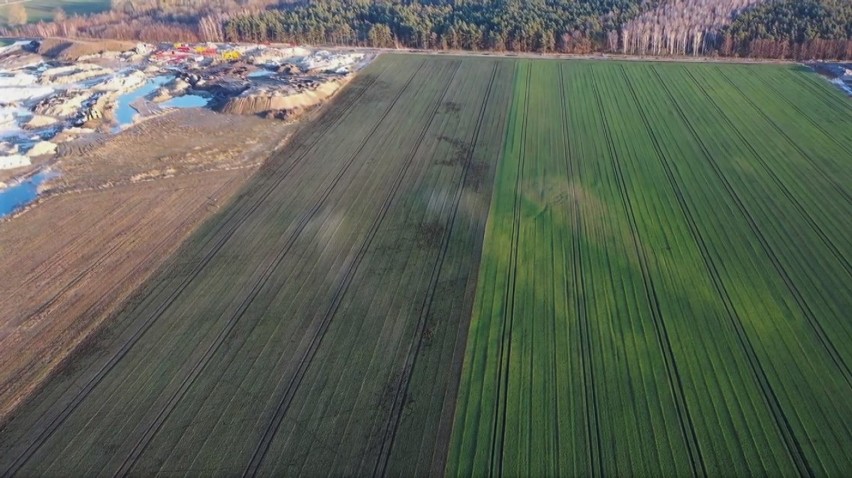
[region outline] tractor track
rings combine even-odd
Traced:
[[[402,182],[434,119],[452,82],[452,78],[446,84],[443,94],[430,115],[430,119],[424,127],[416,141],[407,160],[400,169],[380,209],[369,230],[368,234],[335,290],[332,301],[323,315],[316,332],[311,339],[309,346],[299,361],[296,371],[288,383],[272,417],[259,442],[242,476],[257,476],[274,438],[292,401],[313,361],[314,357],[328,330],[331,322],[339,307],[360,265],[390,208]],[[417,74],[415,72],[389,107],[385,115],[389,112]],[[460,68],[462,62],[456,62],[453,79]]]
[[[815,335],[843,376],[848,386],[852,389],[852,373],[828,335],[823,328],[815,314],[796,285],[765,237],[760,231],[756,221],[747,210],[737,194],[736,201],[742,213],[746,215],[752,230],[758,238],[773,265],[808,322]],[[710,154],[703,141],[698,136],[691,123],[687,123],[688,127],[699,142],[706,155]],[[711,160],[715,171],[721,178],[723,174],[721,169],[717,163]],[[731,188],[729,192],[734,191],[733,186],[724,179],[726,188]],[[686,120],[680,106],[676,105],[681,116]],[[699,89],[703,90],[702,85],[697,85]],[[667,93],[671,96],[667,88]]]
[[[710,252],[710,249],[698,226],[693,213],[671,166],[671,161],[664,152],[634,88],[622,68],[623,75],[639,112],[670,185],[674,193],[681,211],[686,221],[693,239],[702,257],[703,263],[724,306],[726,314],[734,330],[740,346],[745,354],[752,373],[760,388],[765,402],[772,413],[778,431],[785,442],[785,446],[790,458],[799,468],[800,474],[808,476],[806,462],[799,462],[801,450],[795,440],[789,421],[784,413],[777,396],[756,353],[755,349],[744,328],[742,319],[737,312]]]
[[[572,240],[572,253],[575,266],[573,270],[573,278],[575,299],[575,312],[578,318],[580,333],[581,363],[583,370],[583,397],[586,426],[587,454],[589,461],[589,476],[605,476],[603,465],[603,448],[600,427],[600,416],[594,374],[593,359],[591,349],[592,343],[589,318],[585,303],[586,288],[580,240],[584,235],[584,227],[578,200],[572,200],[574,234]],[[568,105],[565,98],[564,66],[560,66],[560,75],[563,128],[563,136],[566,142],[565,151],[569,151],[567,140],[569,133],[567,109]],[[581,169],[574,158],[569,159],[566,154],[566,166],[569,177],[576,177],[578,182],[582,184]]]
[[[161,249],[173,241],[174,237],[166,236],[157,245],[154,249],[146,255],[144,260],[140,261],[126,277],[132,277],[141,274],[149,260],[160,254]],[[98,301],[90,306],[83,315],[85,316],[97,314],[101,312],[99,309],[104,307],[105,299],[111,295],[122,286],[122,283],[117,283],[99,298]],[[192,223],[191,216],[181,221],[180,225],[175,228],[175,230],[181,230]],[[227,189],[232,182],[237,181],[237,178],[229,180],[225,183],[216,191],[212,194],[216,194]],[[165,264],[154,270],[150,276],[154,276],[156,273],[167,270],[171,264]],[[195,209],[194,214],[200,213],[207,207],[207,203],[202,203]],[[109,399],[105,403],[110,403],[112,398],[112,394]]]
[[[232,208],[233,212],[221,220],[210,238],[219,238],[209,252],[196,264],[194,268],[149,318],[145,320],[126,342],[122,344],[113,356],[82,388],[75,396],[23,452],[12,464],[10,468],[2,472],[2,476],[12,476],[24,465],[41,446],[59,427],[91,392],[153,325],[171,305],[185,288],[193,281],[251,214],[271,193],[275,188],[304,158],[307,154],[322,138],[327,131],[340,120],[376,80],[378,76],[373,76],[363,90],[355,94],[351,102],[343,107],[344,113],[339,116],[336,121],[332,121],[321,133],[315,135],[315,141],[283,171],[275,171],[281,173],[277,181],[273,179],[273,184],[254,196],[245,199],[250,204],[248,211],[239,216],[241,208]]]
[[[395,393],[391,406],[391,413],[387,421],[380,448],[380,453],[373,471],[373,476],[386,476],[388,463],[400,424],[405,398],[408,394],[411,380],[423,343],[423,334],[426,326],[426,322],[430,314],[437,284],[450,243],[452,228],[455,222],[468,171],[474,155],[485,113],[496,76],[498,64],[494,63],[491,76],[483,98],[477,122],[454,199],[452,211],[445,227],[440,252],[433,266],[427,291],[415,329],[414,342],[409,345],[409,351],[413,346],[414,352],[407,353],[400,384]]]
[[[155,245],[145,257],[125,275],[125,279],[136,277],[143,272],[146,266],[156,259],[154,258],[160,255],[163,248],[173,241],[173,237],[166,237]],[[102,295],[79,316],[84,317],[91,317],[103,313],[105,309],[108,305],[111,297],[125,284],[122,280],[113,285],[110,289],[101,294]],[[183,230],[193,222],[193,218],[205,208],[207,204],[202,204],[177,226],[175,230]],[[49,377],[61,372],[75,354],[73,350],[70,355],[60,360],[56,366],[49,374]],[[94,330],[88,335],[82,338],[74,347],[75,350],[80,347],[88,341],[90,337],[96,337],[99,331],[99,327],[97,325]],[[231,179],[225,183],[211,194],[217,194],[226,189],[235,179]],[[43,388],[45,382],[38,386],[36,390]],[[153,273],[161,269],[158,267]],[[79,277],[75,280],[79,283]],[[67,291],[67,287],[62,289]]]
[[[384,435],[380,433],[382,428],[383,420],[378,418],[378,413],[377,417],[370,421],[368,426],[369,432],[365,434],[365,447],[362,453],[363,455],[357,466],[358,471],[370,466],[365,463],[373,459],[378,460],[378,456],[370,456],[377,450],[380,455],[383,451],[381,447],[384,443],[374,440],[381,435],[384,440]],[[419,151],[430,129],[432,124],[438,116],[442,106],[455,103],[447,101],[450,92],[450,88],[455,81],[455,77],[461,69],[461,64],[456,64],[456,69],[449,81],[446,82],[446,88],[442,93],[439,102],[440,106],[437,106],[432,115],[428,116],[430,125],[427,125],[425,132],[419,139],[416,145],[411,152],[411,158],[407,164],[412,164]],[[392,412],[392,408],[389,410],[385,410],[386,406],[385,398],[391,399],[394,392],[394,384],[398,384],[402,379],[404,370],[397,373],[394,372],[395,368],[391,364],[382,382],[387,384],[382,394],[382,404],[378,409],[388,412]],[[420,182],[426,175],[425,171],[420,171],[417,175],[411,178],[410,183],[413,187],[418,187],[425,183]],[[351,415],[344,419],[345,423],[341,437],[347,437],[353,420]],[[367,364],[368,369],[375,362],[379,348],[377,344],[372,347],[369,361]],[[392,356],[397,356],[399,351],[403,348],[403,339],[401,338],[395,343],[391,353]],[[389,318],[385,317],[382,321],[382,331],[387,326]],[[427,168],[432,164],[426,162],[432,157],[424,157],[423,162]],[[359,397],[364,390],[364,382],[362,382],[358,391]],[[448,139],[444,136],[440,134],[437,138],[439,142]],[[456,113],[452,110],[447,109],[446,114],[451,115]],[[335,416],[335,425],[340,417],[339,414]],[[337,461],[333,461],[332,467],[337,466]],[[306,463],[303,462],[300,474]],[[411,210],[407,211],[406,216],[410,215]],[[415,323],[415,330],[419,324]],[[388,271],[383,268],[383,273]],[[359,327],[359,332],[364,328]],[[385,261],[379,261],[380,265]],[[416,297],[417,293],[415,290],[414,294]],[[385,426],[388,420],[384,421]],[[335,389],[339,386],[339,381]],[[426,294],[430,293],[427,289]],[[344,438],[339,441],[342,443]],[[448,231],[445,229],[444,234]],[[406,354],[406,361],[408,357]]]
[[[514,315],[514,299],[517,270],[518,245],[520,233],[520,213],[521,181],[526,153],[525,143],[528,123],[529,95],[532,64],[528,62],[524,108],[521,127],[520,150],[514,194],[510,261],[507,269],[509,276],[504,294],[504,302],[508,317],[504,317],[501,326],[501,344],[498,353],[497,405],[495,409],[489,472],[489,476],[504,475],[503,464],[503,457],[505,440],[508,399],[508,384],[510,372],[510,364]]]
[[[642,243],[626,184],[613,140],[598,86],[598,81],[592,69],[593,89],[603,123],[603,130],[624,209],[629,222],[634,250],[640,263],[646,297],[653,320],[659,345],[665,365],[673,398],[675,402],[680,426],[688,453],[692,470],[693,476],[707,476],[706,467],[702,456],[693,421],[687,404],[681,376],[676,361],[654,282],[651,276],[647,258],[642,248]]]
[[[241,352],[239,352],[245,344],[245,342],[243,342],[238,350],[233,353],[237,355]],[[270,337],[265,344],[263,348],[265,351],[268,346],[271,339]],[[239,388],[242,389],[243,383],[246,379],[244,376],[239,385]],[[275,331],[274,330],[270,336],[271,338],[279,328],[280,327],[276,326]],[[381,122],[390,110],[391,109],[387,109],[384,116],[383,117],[380,121],[381,124]],[[371,137],[372,133],[364,140],[365,144],[369,139]],[[218,428],[218,423],[220,423],[221,418],[221,414],[220,416],[217,420],[217,426]],[[258,359],[259,361],[259,356],[255,358],[253,363],[256,363]],[[413,78],[413,75],[408,81],[406,84],[410,83]],[[234,397],[232,396],[229,401],[229,404],[233,401]],[[356,150],[356,152],[352,157],[356,156],[358,153]],[[402,93],[402,91],[400,91],[400,96]],[[378,123],[376,127],[377,129],[378,125]],[[205,444],[206,442],[208,440],[205,440]],[[363,149],[363,146],[360,148]],[[233,362],[229,362],[229,364],[231,363]],[[254,366],[253,364],[252,367]]]

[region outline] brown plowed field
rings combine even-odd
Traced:
[[[4,422],[14,408],[49,377],[69,354],[97,329],[179,246],[186,236],[207,217],[219,210],[253,173],[257,167],[287,136],[288,126],[255,118],[237,118],[201,110],[181,110],[146,121],[116,136],[81,147],[69,142],[55,167],[61,175],[47,186],[49,193],[37,205],[11,219],[0,220],[0,406],[0,423]]]
[[[246,175],[246,170],[206,173],[148,183],[129,184],[104,191],[95,191],[52,198],[15,220],[0,224],[0,277],[4,278],[0,286],[0,377],[0,417],[4,415],[25,395],[41,382],[72,349],[107,317],[115,308],[170,255],[193,228],[239,187]]]

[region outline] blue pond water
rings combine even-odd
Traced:
[[[165,108],[171,107],[184,108],[205,107],[209,102],[209,98],[198,95],[185,95],[170,99],[162,103],[161,106]]]
[[[136,89],[120,95],[117,101],[115,114],[118,124],[117,131],[133,123],[134,119],[138,113],[131,105],[134,102],[153,92],[173,78],[170,74],[152,78],[142,86]]]
[[[263,70],[258,70],[250,73],[246,76],[249,78],[257,78],[270,77],[275,75],[276,73],[272,71],[268,70],[265,70],[261,69]]]
[[[24,207],[34,201],[38,196],[38,187],[47,180],[56,176],[56,173],[51,171],[42,171],[22,182],[17,184],[0,190],[0,218],[4,217]]]

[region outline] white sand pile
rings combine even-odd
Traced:
[[[8,155],[17,154],[19,151],[18,145],[14,143],[7,141],[0,141],[0,155]]]
[[[363,60],[365,55],[361,53],[334,53],[324,50],[320,50],[312,54],[304,57],[295,63],[304,71],[336,71],[350,67]]]
[[[266,48],[253,50],[250,54],[247,54],[248,59],[253,63],[257,65],[279,66],[285,63],[292,62],[306,56],[310,55],[310,51],[300,47],[294,47],[292,48]]]
[[[29,157],[18,154],[13,154],[6,156],[0,156],[0,170],[5,169],[10,169],[32,165],[31,164]]]
[[[37,129],[53,125],[53,124],[57,123],[57,119],[52,117],[36,114],[22,125],[27,129]]]
[[[86,92],[70,93],[66,96],[61,96],[53,98],[44,103],[39,105],[34,108],[34,113],[45,116],[49,116],[57,118],[68,118],[77,115],[83,108],[83,104],[92,97],[92,93]]]
[[[53,89],[49,87],[32,87],[28,88],[24,87],[12,87],[10,88],[0,88],[0,105],[11,105],[29,101],[37,100],[48,96],[53,93]]]
[[[93,86],[91,90],[98,91],[110,91],[114,92],[130,90],[142,84],[146,81],[146,75],[141,71],[135,71],[124,75],[118,75],[110,78]]]
[[[42,72],[39,82],[42,84],[69,84],[78,82],[99,76],[104,76],[113,72],[109,69],[90,63],[77,63],[73,65],[49,68]]]
[[[40,141],[33,146],[27,153],[28,157],[35,157],[54,154],[56,152],[57,146],[56,144],[48,141]]]
[[[21,133],[20,124],[28,119],[31,113],[26,109],[12,106],[14,107],[0,107],[0,137],[4,137],[13,136]]]
[[[37,81],[38,78],[34,75],[26,73],[9,73],[0,75],[0,88],[13,87],[28,87],[34,85]]]
[[[22,40],[14,42],[13,44],[0,47],[0,56],[3,55],[16,52],[22,50],[22,47],[31,43],[31,40]]]
[[[33,75],[24,73],[17,73],[15,74],[8,74],[0,76],[0,104],[5,105],[9,105],[41,98],[50,95],[54,89],[46,86],[35,86],[37,78]]]

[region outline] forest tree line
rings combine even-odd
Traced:
[[[763,3],[736,16],[730,25],[723,30],[722,54],[729,55],[733,54],[772,58],[793,58],[798,59],[823,58],[852,59],[852,0],[782,0]]]
[[[740,56],[799,59],[852,59],[852,2],[844,0],[408,0],[114,0],[110,12],[6,29],[1,33],[46,36],[73,36],[151,41],[220,41],[281,42],[320,45],[345,45],[390,48],[450,49],[531,52],[589,53],[596,52],[649,55]]]
[[[297,43],[357,45],[388,48],[401,47],[410,48],[542,52],[562,52],[585,53],[601,50],[611,39],[609,35],[618,31],[619,26],[640,13],[642,8],[650,8],[654,2],[638,0],[551,0],[545,1],[513,0],[494,0],[411,2],[391,2],[348,0],[318,0],[295,8],[262,11],[229,19],[223,26],[223,40],[278,41]]]

